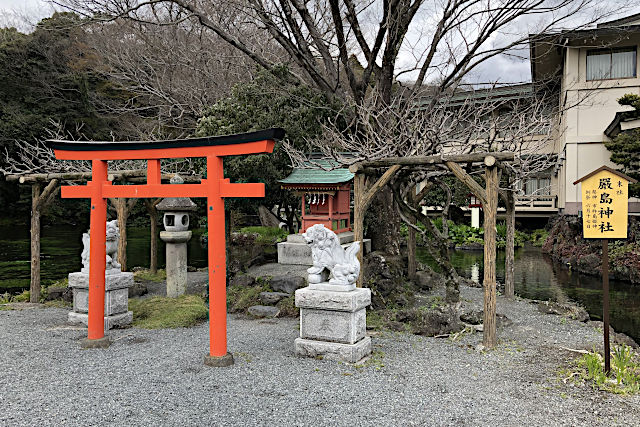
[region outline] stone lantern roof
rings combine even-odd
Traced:
[[[185,197],[170,197],[168,198],[164,198],[156,207],[157,210],[162,211],[172,211],[176,212],[187,211],[194,211],[197,209],[197,205],[189,198]],[[171,184],[182,184],[185,182],[177,173],[170,181]]]

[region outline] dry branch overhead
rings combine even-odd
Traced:
[[[472,163],[485,162],[487,158],[491,157],[494,161],[513,161],[516,155],[511,152],[501,152],[499,153],[476,153],[453,155],[414,156],[406,157],[389,157],[376,160],[360,162],[349,167],[350,172],[354,173],[363,171],[365,168],[386,167],[394,165],[409,166],[418,166],[444,164],[448,162],[463,163]]]
[[[41,182],[48,182],[54,179],[64,181],[86,181],[91,180],[91,172],[67,172],[65,173],[45,173],[11,174],[5,176],[6,181],[11,182],[18,182],[22,184]],[[137,170],[110,171],[108,175],[109,181],[145,182],[147,171],[143,169]],[[200,182],[201,176],[197,175],[182,176],[185,182]],[[162,180],[169,180],[176,174],[166,173],[162,173]]]

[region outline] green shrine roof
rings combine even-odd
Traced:
[[[347,182],[353,179],[354,175],[346,168],[339,168],[328,170],[322,168],[328,169],[338,165],[326,160],[314,160],[304,165],[308,167],[299,168],[295,168],[291,174],[279,182],[283,184],[335,184]]]

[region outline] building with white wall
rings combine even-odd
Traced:
[[[628,93],[640,95],[640,88],[638,48],[640,44],[640,14],[621,19],[603,23],[592,29],[531,35],[530,43],[532,78],[534,87],[544,87],[557,93],[559,122],[553,149],[558,155],[558,163],[549,179],[551,183],[550,192],[557,197],[557,212],[567,214],[578,214],[581,209],[581,197],[580,186],[573,186],[574,181],[603,165],[614,167],[604,143],[617,132],[634,127],[640,127],[640,121],[627,118],[619,113],[632,108],[619,105],[617,99]],[[633,198],[630,202],[630,213],[640,213],[640,200]]]

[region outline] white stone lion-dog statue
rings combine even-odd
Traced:
[[[360,263],[357,257],[358,252],[360,249],[360,241],[353,242],[345,251],[340,244],[339,239],[333,231],[327,228],[322,224],[317,224],[312,226],[302,235],[307,243],[311,247],[313,264],[307,271],[309,273],[308,282],[312,284],[323,282],[323,273],[327,270],[332,274],[328,284],[337,285],[351,285],[355,283],[359,275],[360,269]]]
[[[117,220],[113,220],[106,223],[106,261],[105,270],[107,274],[112,274],[121,271],[121,264],[117,262],[118,254],[118,247],[120,234],[118,229]],[[83,245],[83,250],[81,255],[83,268],[81,270],[82,273],[89,274],[90,258],[90,233],[83,233],[82,239]]]

